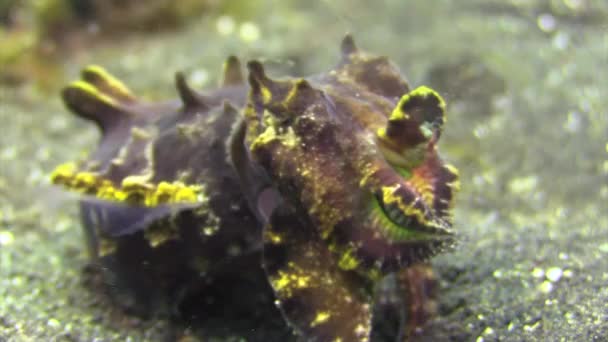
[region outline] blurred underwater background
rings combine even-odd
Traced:
[[[456,199],[454,227],[463,240],[454,251],[431,259],[439,279],[439,312],[415,341],[608,341],[608,79],[608,2],[587,0],[389,0],[381,2],[334,0],[319,1],[165,0],[132,1],[76,0],[0,0],[0,341],[193,341],[186,327],[179,331],[167,319],[144,319],[120,312],[97,296],[82,282],[88,259],[75,198],[49,185],[49,173],[58,164],[83,157],[95,146],[100,133],[89,124],[68,113],[58,94],[88,64],[102,65],[130,86],[138,95],[151,99],[174,99],[174,72],[183,71],[196,89],[215,87],[221,75],[221,65],[229,54],[244,60],[259,59],[276,75],[309,75],[330,69],[339,59],[339,44],[345,33],[351,32],[362,50],[387,56],[398,65],[412,86],[429,85],[438,90],[447,101],[447,122],[440,146],[444,158],[460,169],[461,190]],[[241,341],[248,338],[237,333],[210,340]]]

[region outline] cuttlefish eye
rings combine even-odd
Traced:
[[[456,169],[441,162],[435,148],[445,119],[445,102],[434,90],[423,86],[403,95],[388,118],[386,126],[377,131],[377,144],[388,165],[378,173],[383,175],[377,179],[373,187],[372,212],[381,219],[381,223],[394,238],[405,239],[425,239],[426,233],[436,237],[438,233],[449,231],[449,207],[451,202],[453,189],[458,188],[458,177]]]
[[[379,207],[382,211],[385,216],[391,221],[401,227],[406,227],[410,226],[413,222],[413,218],[404,214],[397,205],[384,203],[384,202],[381,196],[375,195],[374,199]]]
[[[416,190],[396,187],[384,187],[382,192],[373,196],[371,200],[371,212],[372,221],[377,228],[381,231],[383,236],[393,243],[424,242],[424,241],[448,239],[452,237],[452,232],[447,222],[440,215],[436,216],[432,211],[431,205],[427,204],[423,198],[426,194],[414,198],[409,195],[418,195],[412,192]]]

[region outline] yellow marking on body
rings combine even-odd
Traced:
[[[370,340],[366,337],[369,335],[369,327],[370,326],[366,327],[361,324],[359,324],[355,327],[354,331],[356,335],[362,337],[361,341],[366,341]]]
[[[295,133],[292,127],[288,127],[287,131],[282,137],[282,141],[285,146],[292,148],[298,145],[300,141],[298,137]]]
[[[158,223],[152,225],[145,230],[144,235],[150,247],[154,248],[159,246],[170,240],[176,239],[179,237],[179,233],[174,226],[172,226],[168,223]]]
[[[99,66],[95,65],[91,65],[86,67],[83,71],[84,74],[88,73],[96,76],[103,80],[112,90],[112,91],[117,93],[126,98],[134,99],[134,96],[129,88],[123,83],[108,72],[103,68]]]
[[[152,138],[152,134],[144,129],[143,129],[139,127],[136,126],[132,127],[130,132],[133,139],[142,140],[144,141],[153,139]]]
[[[420,98],[434,97],[438,99],[438,104],[443,113],[446,106],[444,99],[436,91],[431,88],[427,86],[420,86],[404,95],[398,103],[401,104],[410,100],[414,97],[422,97]]]
[[[341,253],[338,263],[339,268],[340,268],[347,271],[352,270],[358,267],[359,265],[359,260],[355,257],[354,252],[355,254],[354,248],[350,247],[347,250]]]
[[[331,318],[331,313],[327,311],[318,311],[316,314],[315,318],[311,321],[310,326],[311,328],[317,326],[326,322]]]
[[[442,111],[445,111],[445,102],[441,96],[437,92],[430,88],[426,86],[420,86],[406,94],[402,96],[397,105],[396,105],[389,118],[390,121],[405,120],[410,119],[410,116],[406,113],[402,111],[403,105],[410,101],[414,98],[417,97],[421,98],[434,97],[438,99],[439,104],[438,104]]]
[[[271,242],[273,244],[279,244],[283,242],[283,237],[279,234],[271,231],[267,229],[265,229],[264,234],[266,240]]]
[[[152,188],[152,185],[147,182],[151,175],[146,174],[144,175],[134,175],[128,176],[123,179],[121,183],[121,187],[128,191],[129,189],[138,190],[148,190]]]
[[[92,194],[96,192],[97,179],[94,173],[88,172],[80,172],[75,174],[73,179],[71,183],[73,187],[79,188],[81,192],[88,194]]]
[[[379,169],[379,166],[375,164],[369,163],[367,163],[361,167],[363,175],[362,176],[360,181],[359,182],[359,187],[364,188],[368,186],[370,181],[374,179],[373,177]]]
[[[448,171],[454,175],[455,175],[455,180],[447,184],[452,188],[452,189],[457,191],[460,190],[460,180],[459,171],[457,168],[450,164],[444,164],[445,168],[449,170]]]
[[[386,128],[384,127],[380,127],[379,129],[378,127],[376,134],[379,138],[388,140],[388,138],[386,134]]]
[[[51,174],[50,177],[51,183],[56,184],[64,184],[74,178],[74,175],[77,171],[77,167],[75,163],[71,162],[58,165]]]
[[[250,149],[253,151],[257,148],[259,147],[263,147],[271,142],[277,138],[276,132],[273,126],[268,126],[264,131],[264,132],[258,135],[255,139],[251,145]]]
[[[278,271],[277,275],[271,278],[271,283],[275,291],[279,293],[286,298],[291,297],[296,290],[305,289],[311,287],[313,284],[313,279],[317,278],[314,272],[308,273],[291,262],[287,265],[290,271]]]
[[[289,275],[281,272],[279,272],[279,279],[274,281],[274,286],[275,290],[280,292],[290,284],[290,280]]]
[[[250,148],[252,151],[259,147],[263,147],[271,142],[275,140],[279,140],[285,146],[289,148],[294,148],[299,144],[300,140],[291,127],[290,127],[285,131],[281,133],[277,131],[275,127],[276,123],[274,117],[265,120],[266,126],[265,130],[255,138]],[[268,115],[273,115],[269,113]]]
[[[441,96],[437,92],[430,88],[425,86],[421,86],[404,95],[403,95],[391,113],[388,120],[387,127],[391,125],[391,121],[394,125],[396,121],[405,121],[411,119],[409,114],[403,111],[403,107],[415,98],[421,98],[425,99],[431,97],[436,98],[442,114],[443,121],[445,121],[445,102]],[[386,127],[381,127],[376,132],[376,134],[380,139],[387,149],[391,149],[398,153],[402,154],[403,150],[394,142],[388,136]],[[430,139],[433,135],[433,130],[429,127],[429,123],[420,123],[419,129],[426,139]],[[397,159],[405,159],[407,163],[412,163],[408,161],[409,156],[404,156]],[[382,154],[386,154],[384,150]]]
[[[397,184],[393,186],[386,186],[382,187],[383,204],[389,205],[395,203],[405,216],[412,216],[416,217],[418,221],[422,224],[427,224],[429,223],[424,216],[423,212],[408,203],[404,203],[402,199],[394,194],[401,186]]]
[[[260,91],[262,96],[262,100],[264,104],[270,103],[270,102],[272,99],[272,94],[269,88],[263,85],[260,85]]]
[[[116,250],[117,249],[117,245],[116,241],[106,237],[102,236],[99,237],[99,242],[98,253],[100,257],[102,257],[113,254]]]
[[[273,282],[274,287],[276,291],[281,292],[285,292],[290,297],[292,290],[297,289],[301,289],[309,287],[311,278],[306,275],[279,271],[279,278]]]
[[[306,276],[298,276],[296,280],[297,288],[304,288],[308,287],[310,279],[310,277]]]
[[[409,99],[408,95],[404,95],[393,110],[389,118],[389,121],[398,121],[407,120],[410,118],[409,115],[401,110],[402,103],[408,100],[410,100]]]
[[[204,202],[205,200],[203,187],[199,185],[189,185],[179,181],[167,182],[165,181],[155,184],[148,182],[150,175],[134,175],[126,177],[122,180],[120,186],[116,186],[113,182],[93,172],[83,171],[77,172],[75,163],[66,163],[58,166],[52,173],[50,178],[52,183],[57,185],[61,185],[71,190],[92,195],[100,199],[118,202],[128,202],[149,207],[152,207],[164,204],[183,203],[191,203]]]
[[[174,182],[173,184],[176,188],[172,202],[196,202],[199,200],[199,196],[200,188],[197,186],[189,186],[184,184],[180,182]]]
[[[84,81],[76,81],[71,83],[68,87],[79,90],[104,103],[111,107],[118,107],[118,104],[115,99],[103,93],[97,88],[93,85]]]
[[[432,206],[435,195],[434,193],[434,189],[429,179],[426,178],[418,173],[414,173],[412,177],[405,183],[414,189],[419,193],[423,200],[428,206]]]
[[[128,193],[119,188],[115,188],[111,181],[106,180],[101,182],[101,184],[98,189],[96,196],[101,199],[112,201],[125,202],[128,196]]]
[[[150,197],[152,201],[148,204],[153,205],[159,203],[167,202],[171,200],[171,198],[176,191],[175,187],[174,185],[167,182],[160,182],[157,187],[154,197]]]
[[[306,82],[302,79],[301,79],[297,81],[297,83],[292,84],[292,86],[290,89],[283,102],[285,107],[293,100],[298,93],[298,83],[301,82]]]
[[[252,143],[250,148],[253,152],[257,147],[266,145],[270,142],[276,139],[278,134],[275,128],[276,124],[274,116],[268,110],[264,110],[262,120],[265,127],[264,131],[260,134],[256,134],[257,136]],[[257,123],[257,120],[253,121]]]

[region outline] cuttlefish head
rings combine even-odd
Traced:
[[[425,86],[410,90],[395,66],[383,57],[368,56],[357,49],[348,36],[342,43],[342,60],[334,70],[321,76],[302,79],[274,80],[268,76],[259,62],[249,62],[250,95],[245,114],[243,136],[246,153],[260,175],[275,192],[274,202],[292,207],[299,217],[307,222],[338,257],[341,268],[384,273],[426,259],[454,244],[450,212],[454,191],[458,186],[457,170],[443,162],[438,155],[437,146],[445,120],[445,102],[435,91]],[[258,191],[257,208],[263,211],[266,191]],[[271,217],[271,213],[265,212],[260,216]]]

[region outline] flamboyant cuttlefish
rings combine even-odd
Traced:
[[[63,99],[72,112],[97,124],[102,134],[99,146],[86,161],[61,165],[52,173],[52,182],[84,194],[80,202],[82,219],[93,260],[102,264],[111,283],[128,293],[122,299],[141,312],[192,310],[210,282],[228,272],[242,276],[241,280],[262,279],[266,284],[251,285],[252,296],[266,288],[294,335],[317,341],[368,341],[379,336],[400,339],[422,323],[432,309],[428,303],[433,274],[424,261],[454,244],[450,210],[458,183],[457,170],[441,161],[436,148],[445,119],[445,102],[435,91],[424,86],[411,90],[395,65],[385,57],[371,56],[357,49],[350,35],[341,44],[341,59],[333,70],[309,77],[275,80],[267,76],[261,62],[248,62],[248,83],[244,79],[238,59],[231,57],[225,62],[222,86],[202,94],[190,88],[180,72],[175,76],[179,100],[159,103],[142,102],[126,86],[95,65],[84,69],[81,79],[64,88]],[[387,329],[390,314],[397,323]]]

